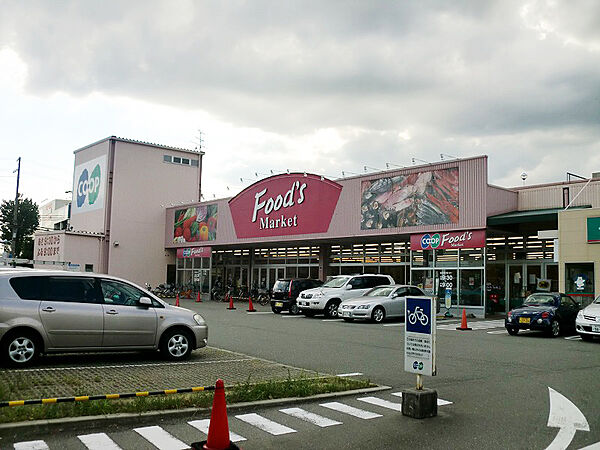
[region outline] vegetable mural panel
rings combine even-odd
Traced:
[[[218,204],[204,205],[175,211],[175,217],[173,231],[174,243],[184,243],[193,242],[212,241],[216,240],[217,226]]]
[[[449,168],[392,177],[386,177],[375,180],[363,181],[361,185],[361,229],[389,228],[445,224],[456,224],[459,220],[459,168]]]

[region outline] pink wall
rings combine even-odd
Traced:
[[[441,163],[370,174],[335,181],[342,186],[342,191],[327,232],[301,235],[266,237],[238,239],[235,232],[227,198],[203,203],[203,205],[218,204],[218,224],[216,240],[203,243],[173,243],[173,227],[175,210],[183,207],[167,208],[165,231],[165,248],[188,247],[194,245],[239,245],[255,243],[273,243],[301,241],[309,241],[371,236],[393,236],[435,231],[479,229],[486,227],[487,157],[483,156],[468,159],[456,160]],[[459,170],[458,192],[459,204],[459,217],[457,223],[452,224],[366,230],[361,230],[361,183],[381,178],[451,168],[455,167]],[[194,203],[189,206],[195,206],[201,203]]]
[[[518,210],[518,193],[507,189],[489,185],[487,188],[487,217]]]

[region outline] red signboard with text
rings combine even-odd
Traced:
[[[212,248],[210,247],[193,247],[189,248],[177,248],[177,258],[196,258],[209,257],[211,256]]]
[[[274,176],[260,181],[250,186],[229,201],[229,205],[237,237],[242,238],[281,236],[315,233],[322,233],[327,231],[342,189],[341,185],[317,175],[311,174],[294,173]]]
[[[446,232],[419,234],[413,234],[410,238],[410,250],[416,250],[441,249],[466,248],[470,248],[485,247],[486,243],[486,235],[485,230],[475,230],[473,231],[466,231]]]

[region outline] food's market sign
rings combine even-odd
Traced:
[[[244,238],[278,236],[317,233],[322,233],[327,231],[342,189],[341,185],[317,175],[295,173],[279,175],[262,180],[252,185],[230,200],[229,205],[237,237]]]
[[[447,249],[460,248],[472,248],[485,246],[485,230],[476,230],[474,231],[444,232],[438,233],[431,233],[411,235],[411,250]]]
[[[193,247],[191,248],[181,248],[177,249],[177,258],[196,258],[209,257],[211,256],[212,248],[210,247]]]

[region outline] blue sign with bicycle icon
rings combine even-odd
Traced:
[[[427,334],[431,334],[432,313],[431,306],[431,300],[427,298],[412,298],[408,297],[406,300],[406,314],[405,323],[407,332],[413,332]]]

